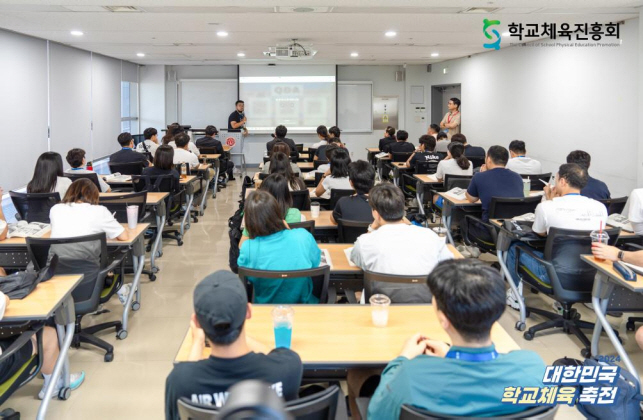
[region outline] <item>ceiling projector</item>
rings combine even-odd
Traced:
[[[293,39],[291,44],[287,46],[283,46],[269,47],[269,49],[263,53],[265,57],[275,58],[281,60],[288,60],[295,61],[312,59],[317,52],[298,43],[296,39]]]

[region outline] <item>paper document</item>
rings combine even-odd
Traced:
[[[41,237],[51,230],[51,226],[48,224],[35,222],[29,223],[23,220],[16,223],[8,225],[8,229],[7,238],[20,237],[24,238],[29,237],[34,237],[36,238]]]
[[[608,217],[608,224],[612,226],[620,228],[629,232],[635,232],[628,218],[622,215],[618,214],[613,214]]]
[[[356,267],[356,264],[353,263],[351,259],[351,254],[354,247],[350,247],[345,249],[344,252],[346,256],[346,258],[348,262],[351,267]]]
[[[327,265],[331,267],[331,271],[333,267],[332,262],[329,251],[326,249],[321,249],[322,253],[321,256],[320,267]]]
[[[456,187],[444,193],[448,196],[458,200],[466,200],[466,190]]]
[[[534,222],[535,220],[535,214],[533,213],[528,213],[518,216],[512,218],[512,220],[517,221]]]

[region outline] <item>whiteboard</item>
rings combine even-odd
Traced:
[[[191,79],[191,80],[179,80],[179,98],[178,102],[179,116],[179,122],[184,125],[190,125],[194,128],[202,129],[209,125],[214,125],[219,129],[223,128],[227,129],[229,115],[235,108],[235,103],[238,98],[238,83],[236,79]]]
[[[343,132],[373,132],[372,103],[372,82],[338,82],[338,125]]]

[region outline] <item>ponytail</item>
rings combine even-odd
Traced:
[[[470,163],[470,162],[466,157],[462,156],[460,156],[460,157],[456,159],[456,161],[458,165],[461,169],[465,170],[469,169]]]
[[[324,138],[324,140],[328,141],[329,137],[328,130],[326,126],[322,125],[319,125],[316,131],[318,135]]]
[[[465,170],[469,169],[470,165],[470,161],[464,156],[464,144],[457,142],[452,142],[448,145],[448,149],[452,157],[456,162],[461,169]]]

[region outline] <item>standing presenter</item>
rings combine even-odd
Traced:
[[[447,105],[449,112],[446,113],[440,124],[441,131],[446,132],[448,140],[451,140],[452,136],[461,132],[460,125],[461,127],[461,120],[460,109],[461,101],[457,98],[451,98]]]
[[[246,136],[248,132],[245,126],[247,119],[244,113],[244,101],[238,99],[235,104],[236,108],[230,115],[228,121],[228,130],[242,130],[244,136]]]

